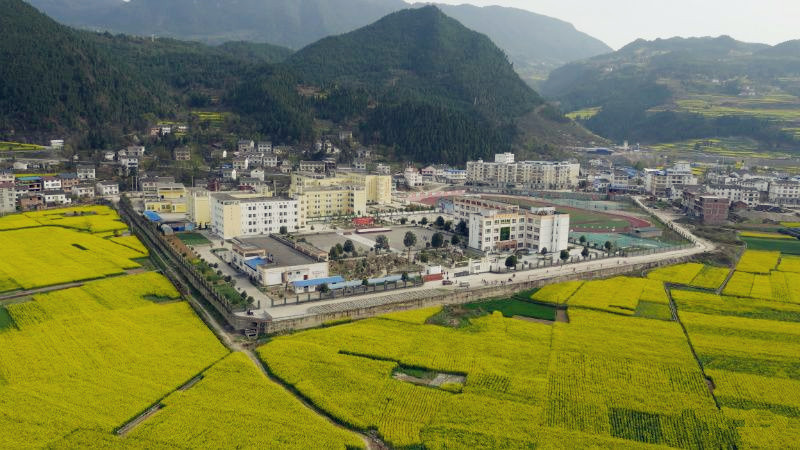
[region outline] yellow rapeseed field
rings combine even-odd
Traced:
[[[32,301],[7,306],[16,326],[0,333],[0,431],[0,448],[42,447],[81,430],[99,430],[109,433],[225,355],[227,351],[184,302],[160,304],[144,299],[144,295],[176,297],[175,289],[159,275],[151,273],[89,282],[85,287],[62,290],[36,296]]]
[[[800,273],[800,256],[782,255],[778,268],[779,271],[786,272]]]
[[[0,232],[0,246],[3,250],[3,257],[0,261],[0,272],[20,286],[26,289],[102,277],[122,273],[126,269],[140,267],[130,259],[142,257],[140,252],[87,233],[58,227],[38,227]]]
[[[747,250],[742,256],[736,268],[737,271],[747,272],[752,273],[767,274],[776,268],[781,253],[777,251],[765,251]]]
[[[328,449],[365,448],[364,442],[353,433],[338,429],[324,418],[304,406],[288,392],[261,373],[247,356],[237,352],[229,355],[206,371],[201,381],[186,391],[176,391],[161,402],[164,407],[125,437],[143,442],[175,448],[269,448],[292,449]]]
[[[703,264],[693,263],[688,263],[656,269],[648,273],[647,276],[650,279],[658,280],[670,283],[677,284],[690,285],[692,282],[704,268]]]
[[[57,226],[82,230],[97,233],[119,232],[127,229],[127,225],[121,221],[115,210],[107,206],[95,205],[85,205],[64,208],[25,212],[0,218],[0,230],[6,230],[44,226]]]
[[[570,282],[558,283],[545,286],[533,294],[530,299],[542,302],[560,304],[564,303],[583,285],[583,281],[572,281]]]
[[[386,314],[379,317],[386,319],[417,324],[424,324],[428,318],[439,313],[442,309],[442,306],[435,306],[433,307],[423,308]]]
[[[258,350],[271,372],[341,422],[362,430],[374,428],[393,446],[424,445],[429,448],[520,448],[552,445],[555,438],[569,439],[572,444],[609,448],[634,447],[645,442],[687,447],[726,445],[736,440],[731,423],[717,410],[679,324],[645,319],[570,308],[570,322],[551,326],[504,318],[499,313],[473,320],[467,328],[455,329],[375,318],[276,338]],[[398,365],[465,375],[467,380],[460,394],[403,382],[391,377]],[[685,433],[680,430],[701,425],[705,433]]]

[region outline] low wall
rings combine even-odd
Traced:
[[[464,304],[484,299],[509,296],[520,291],[568,281],[597,279],[634,272],[644,271],[663,266],[687,262],[691,256],[686,256],[656,262],[642,263],[630,266],[624,265],[579,273],[569,274],[547,279],[527,281],[499,286],[493,286],[476,288],[423,298],[332,313],[312,315],[273,321],[262,323],[263,327],[260,331],[267,334],[273,334],[317,327],[329,322],[346,319],[355,320],[405,310],[444,305]]]

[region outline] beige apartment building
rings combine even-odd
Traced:
[[[536,189],[566,189],[577,185],[580,172],[580,164],[567,161],[514,161],[514,155],[509,153],[495,155],[495,162],[485,162],[481,160],[467,162],[466,181],[474,183],[501,186],[512,184],[517,184]]]

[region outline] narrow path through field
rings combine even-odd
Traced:
[[[17,291],[0,295],[0,300],[4,300],[28,296],[31,296],[37,294],[66,289],[70,288],[83,286],[86,282],[73,282],[39,288]]]
[[[281,380],[276,378],[271,375],[255,352],[249,349],[243,351],[251,360],[262,373],[265,376],[271,381],[275,383],[282,388],[314,413],[326,419],[329,423],[338,428],[347,431],[357,434],[362,440],[368,450],[377,450],[388,449],[388,446],[376,437],[366,435],[343,425],[334,420],[329,414],[300,396],[295,392],[284,384]]]
[[[676,303],[671,295],[671,291],[667,288],[667,293],[670,306],[673,312],[673,316],[680,326],[684,334],[691,352],[705,380],[711,395],[717,408],[721,408],[720,404],[714,392],[714,384],[710,377],[705,372],[703,364],[698,355],[693,345],[687,329],[680,319]]]

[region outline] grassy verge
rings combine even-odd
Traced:
[[[190,232],[186,232],[184,233],[177,233],[175,236],[182,241],[185,245],[209,245],[212,243],[200,233]]]

